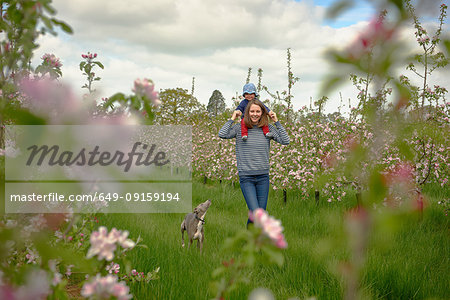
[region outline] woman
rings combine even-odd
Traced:
[[[239,115],[238,111],[234,111],[230,120],[226,122],[219,132],[219,137],[225,139],[236,138],[236,155],[240,186],[249,210],[252,211],[258,208],[262,208],[266,211],[269,189],[269,161],[270,139],[274,139],[277,142],[284,145],[288,145],[290,140],[284,128],[278,120],[276,115],[272,110],[269,115],[263,103],[258,100],[250,100],[247,106],[244,115],[244,120],[245,124],[248,128],[248,137],[245,141],[241,137],[241,127],[238,123],[233,126],[234,121]],[[269,129],[272,134],[270,138],[265,136],[262,129],[264,125],[269,126]],[[275,122],[274,126],[268,123],[268,116]],[[252,221],[248,220],[247,225]]]

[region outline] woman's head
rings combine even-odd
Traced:
[[[267,125],[268,125],[268,115],[267,111],[265,107],[261,101],[254,99],[256,100],[251,100],[247,105],[244,115],[244,121],[245,125],[249,128],[253,128],[253,126],[261,127]]]

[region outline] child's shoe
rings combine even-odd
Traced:
[[[248,137],[249,136],[245,135],[243,137],[242,135],[242,140],[245,141],[246,141]]]
[[[269,139],[273,138],[273,133],[272,132],[268,132],[265,136],[267,136],[265,137]]]

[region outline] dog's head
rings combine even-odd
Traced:
[[[199,214],[197,215],[202,215],[207,211],[211,204],[211,200],[208,200],[200,204],[196,207],[194,209],[194,213]]]

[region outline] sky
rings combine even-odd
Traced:
[[[331,67],[322,56],[326,50],[332,48],[341,48],[352,42],[378,11],[370,1],[355,1],[355,7],[333,21],[325,20],[325,13],[332,0],[153,0],[135,0],[131,1],[115,0],[53,0],[53,6],[57,11],[56,17],[72,26],[74,33],[69,35],[59,31],[57,36],[45,35],[37,39],[40,46],[36,51],[32,63],[36,67],[45,53],[54,53],[62,62],[63,81],[72,86],[75,92],[81,95],[88,90],[81,88],[85,80],[78,66],[81,60],[81,55],[89,52],[98,54],[98,58],[105,66],[105,70],[97,69],[96,74],[102,80],[94,83],[99,99],[110,96],[117,92],[131,94],[134,80],[138,78],[151,78],[158,90],[181,87],[191,92],[193,76],[195,80],[194,96],[202,103],[206,105],[214,90],[219,90],[225,98],[227,107],[232,107],[232,97],[240,95],[247,76],[248,68],[252,68],[251,82],[257,83],[257,69],[263,68],[262,84],[273,92],[287,90],[287,48],[291,49],[291,68],[294,75],[300,78],[292,90],[294,109],[298,109],[321,97],[318,93],[320,84]],[[342,94],[347,112],[349,100],[352,106],[356,105],[356,90],[349,82],[329,95],[330,100],[325,107],[326,112],[337,112]],[[450,88],[448,70],[433,76],[432,81]],[[403,33],[411,46],[411,51],[420,51],[414,40],[414,32],[412,26]],[[437,17],[439,1],[428,1],[427,8]],[[431,29],[436,30],[435,17],[428,22]],[[271,98],[266,92],[261,92],[261,99]],[[410,71],[400,70],[403,74],[414,77]]]

